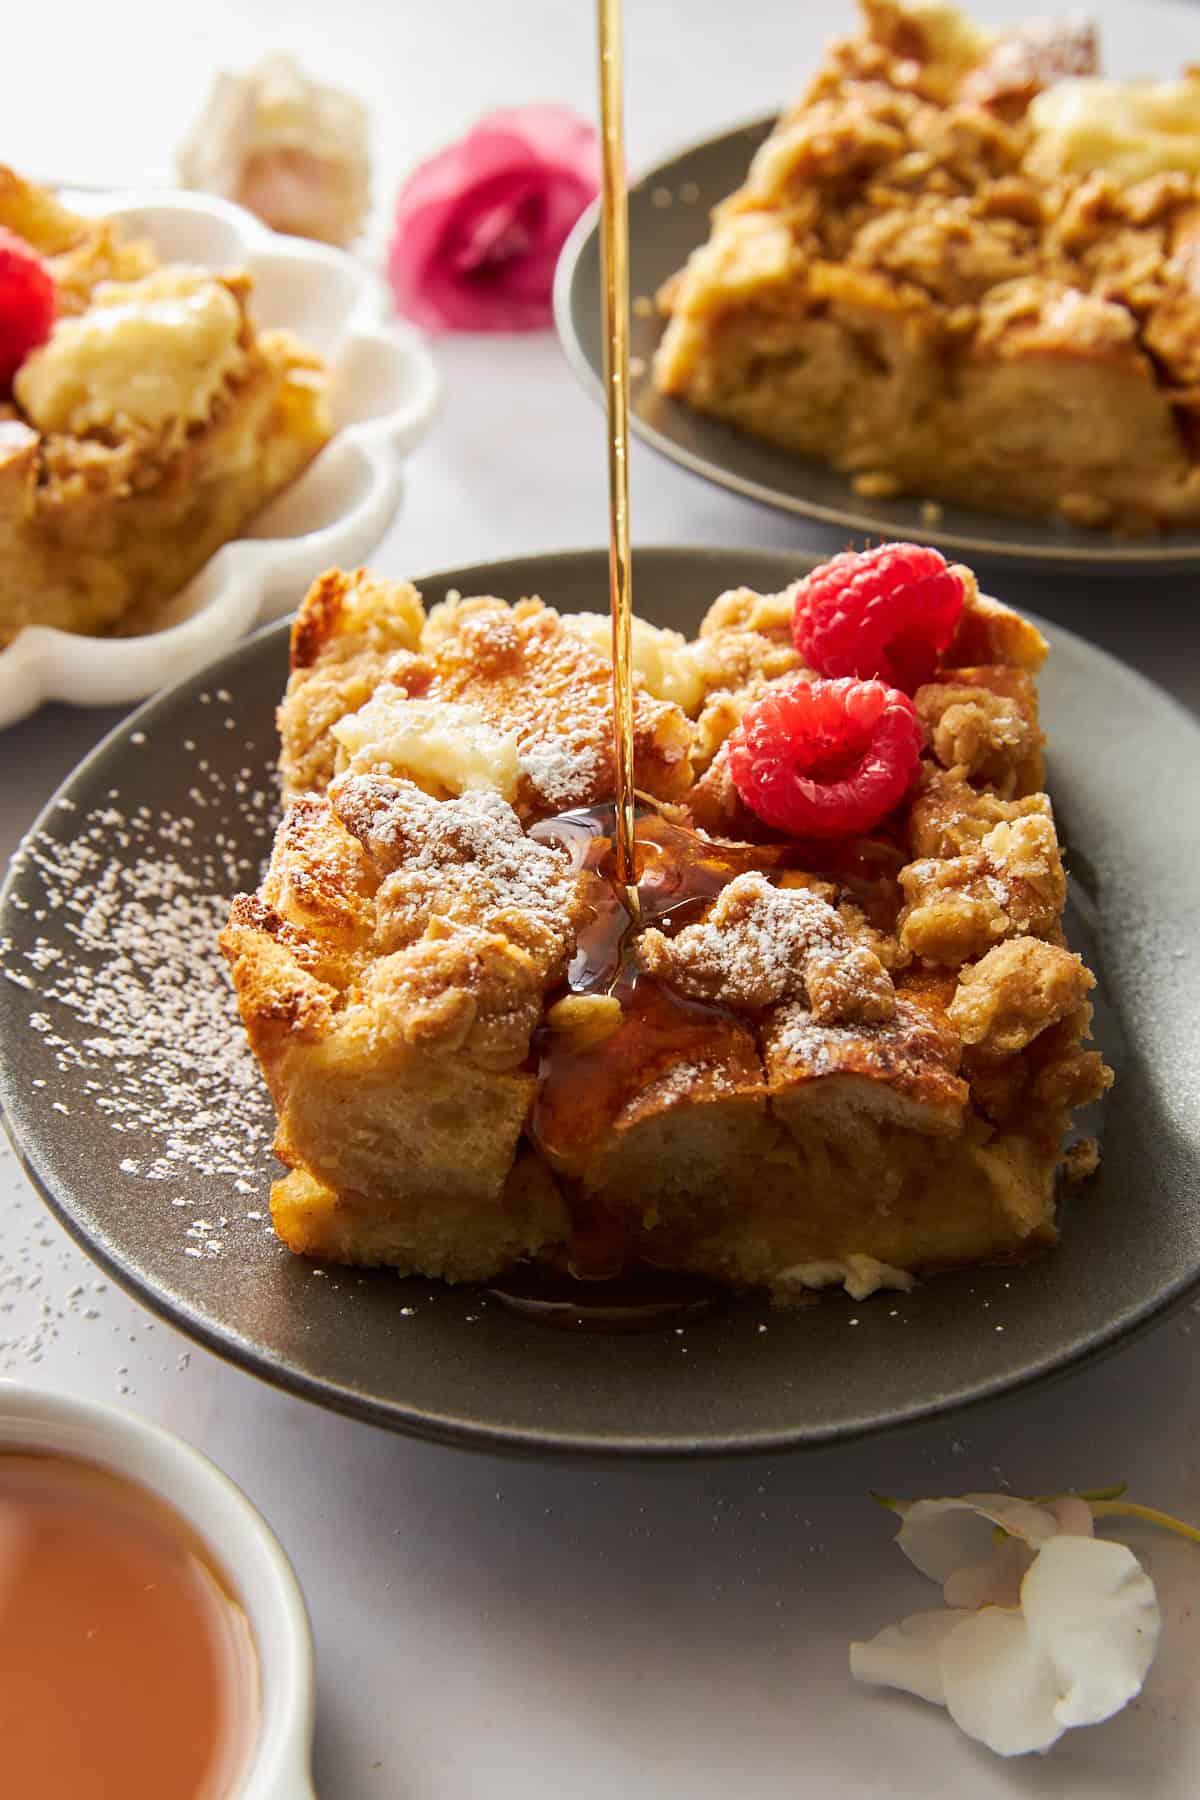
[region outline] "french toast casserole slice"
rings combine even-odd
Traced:
[[[967,597],[953,642],[913,701],[927,740],[912,795],[872,833],[821,848],[782,841],[749,815],[729,774],[728,739],[750,703],[804,671],[790,634],[792,595],[729,591],[711,606],[695,642],[638,622],[635,726],[642,908],[632,924],[605,876],[613,787],[607,622],[526,599],[450,598],[426,612],[415,588],[333,571],[310,590],[292,629],[292,672],[280,713],[285,812],[259,892],[237,897],[223,939],[243,1020],[278,1111],[277,1154],[288,1170],[272,1191],[274,1229],[299,1254],[481,1282],[530,1257],[603,1272],[636,1260],[784,1295],[838,1277],[860,1290],[947,1266],[1015,1256],[1055,1242],[1056,1179],[1073,1110],[1101,1095],[1111,1077],[1088,1040],[1093,978],[1062,936],[1066,882],[1043,772],[1034,676],[1047,648],[1036,629],[962,578]]]
[[[57,290],[57,317],[49,338],[17,368],[10,399],[0,392],[0,649],[29,624],[89,634],[151,630],[162,607],[210,557],[307,466],[330,436],[327,374],[319,358],[286,330],[257,330],[251,315],[252,280],[244,270],[218,274],[194,266],[160,262],[147,243],[126,240],[112,221],[75,215],[48,192],[0,166],[0,223],[41,255]]]
[[[658,296],[667,324],[653,364],[656,388],[765,442],[845,472],[863,497],[914,496],[1140,534],[1200,521],[1200,76],[1173,82],[1104,82],[1097,77],[1094,34],[1078,20],[989,34],[943,0],[862,0],[860,33],[831,47],[813,82],[757,151],[743,185],[714,210],[710,237]]]

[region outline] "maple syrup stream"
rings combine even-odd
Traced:
[[[609,574],[612,657],[615,802],[613,807],[548,822],[537,835],[555,836],[576,854],[577,866],[596,868],[592,929],[582,935],[568,984],[574,991],[618,991],[633,1031],[635,1012],[655,1014],[662,1004],[671,1012],[675,1003],[650,994],[627,966],[629,940],[642,919],[634,780],[632,624],[632,569],[629,522],[628,437],[629,328],[628,226],[623,118],[622,0],[597,0],[602,168],[600,239],[605,328],[604,350],[609,508]],[[615,1332],[655,1329],[709,1312],[721,1296],[714,1283],[627,1264],[619,1237],[601,1221],[589,1232],[585,1206],[575,1199],[572,1262],[562,1270],[527,1263],[506,1274],[491,1289],[511,1310],[541,1323],[569,1329]],[[564,1097],[568,1114],[573,1085],[597,1072],[543,1050],[541,1095],[533,1128],[551,1128],[555,1094]],[[612,852],[612,866],[602,872],[583,839]]]
[[[623,114],[622,0],[598,0],[601,139],[602,154],[601,259],[605,327],[604,348],[609,506],[609,574],[612,651],[614,762],[616,789],[615,851],[617,879],[627,888],[636,917],[636,896],[632,633],[632,569],[629,522],[628,437],[629,342],[628,222]]]
[[[528,1128],[531,1141],[564,1181],[572,1216],[571,1243],[559,1263],[525,1263],[506,1273],[490,1289],[509,1309],[544,1324],[591,1332],[649,1330],[703,1316],[727,1297],[724,1288],[706,1279],[656,1268],[629,1254],[635,1226],[616,1217],[563,1174],[608,1133],[628,1103],[683,1063],[758,1064],[748,1025],[716,1005],[683,999],[640,969],[634,944],[641,927],[656,923],[670,932],[698,918],[726,883],[747,869],[775,870],[787,859],[784,846],[720,844],[637,805],[634,784],[632,604],[628,463],[629,306],[628,225],[623,123],[622,0],[597,0],[602,167],[600,235],[604,313],[615,802],[565,813],[533,826],[530,836],[566,849],[583,883],[584,911],[566,984],[569,994],[610,994],[621,1002],[621,1023],[603,1042],[573,1046],[547,1024],[534,1037],[539,1093]]]

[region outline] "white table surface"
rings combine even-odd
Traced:
[[[180,1432],[222,1463],[267,1515],[294,1559],[312,1611],[320,1672],[315,1779],[325,1800],[653,1800],[804,1800],[1192,1797],[1200,1790],[1200,1552],[1173,1539],[1131,1534],[1158,1579],[1167,1630],[1142,1701],[1109,1725],[1070,1736],[1050,1757],[1004,1764],[961,1739],[938,1710],[853,1686],[845,1645],[935,1597],[895,1551],[867,1489],[914,1495],[1007,1485],[1028,1493],[1128,1480],[1137,1496],[1200,1522],[1200,1319],[1185,1311],[1119,1354],[1050,1388],[857,1448],[732,1465],[581,1468],[500,1461],[391,1437],[270,1390],[188,1342],[101,1279],[33,1197],[6,1146],[0,1149],[0,1374],[124,1403]],[[383,202],[403,170],[487,106],[546,98],[592,108],[592,27],[587,0],[437,0],[436,5],[213,0],[201,8],[138,0],[117,11],[60,0],[52,19],[32,6],[5,9],[3,156],[34,173],[99,182],[170,180],[172,149],[215,68],[283,45],[372,104]],[[606,528],[599,415],[575,387],[552,336],[443,341],[444,412],[413,462],[405,509],[373,561],[397,576],[518,552],[601,542]],[[629,0],[629,150],[634,165],[785,98],[844,14],[841,6],[764,0],[740,12],[707,0]],[[1200,657],[1189,582],[1143,606],[1143,587],[1009,577],[1003,591],[1133,657],[1200,709]],[[639,449],[633,458],[634,530],[643,541],[828,546],[828,535],[705,486]],[[115,716],[52,710],[0,737],[0,856],[6,856],[53,787]],[[1101,4],[1110,67],[1163,73],[1200,56],[1200,14],[1184,6]],[[1021,17],[1024,4],[992,0],[987,17]]]

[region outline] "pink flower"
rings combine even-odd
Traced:
[[[487,114],[460,142],[418,166],[400,191],[387,269],[398,310],[429,330],[505,331],[537,329],[550,324],[554,266],[567,235],[599,186],[600,157],[596,131],[563,107],[529,106]]]

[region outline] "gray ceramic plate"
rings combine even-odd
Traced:
[[[54,1211],[103,1267],[181,1328],[263,1378],[376,1423],[453,1442],[506,1450],[685,1455],[811,1446],[913,1421],[1059,1371],[1120,1340],[1183,1292],[1200,1272],[1200,979],[1195,838],[1180,834],[1180,798],[1200,782],[1200,731],[1157,689],[1080,640],[1059,630],[1044,684],[1053,788],[1077,873],[1071,935],[1100,972],[1099,1037],[1120,1078],[1102,1120],[1104,1159],[1099,1181],[1068,1206],[1062,1247],[1026,1266],[943,1276],[905,1297],[881,1295],[859,1306],[836,1296],[791,1315],[745,1301],[702,1323],[640,1337],[571,1336],[524,1322],[476,1293],[350,1271],[318,1273],[280,1248],[266,1225],[271,1113],[238,1031],[212,936],[231,886],[254,881],[270,828],[267,769],[274,754],[273,708],[286,674],[286,626],[250,638],[207,671],[149,703],[91,754],[45,811],[14,865],[0,905],[0,1100],[18,1153]],[[717,592],[738,581],[776,590],[804,565],[775,552],[644,550],[635,558],[638,611],[687,629]],[[603,554],[586,551],[437,574],[421,584],[430,601],[452,587],[516,597],[534,591],[565,608],[603,608],[608,582]]]
[[[648,371],[663,327],[659,316],[642,311],[631,319],[631,424],[641,437],[665,455],[702,476],[759,501],[873,538],[927,541],[975,558],[1075,566],[1097,573],[1127,573],[1139,568],[1176,569],[1200,566],[1200,532],[1188,529],[1142,543],[1116,539],[1100,533],[945,504],[938,524],[924,520],[919,500],[867,501],[856,494],[846,478],[827,468],[786,455],[656,392]],[[634,301],[650,299],[707,236],[710,209],[742,183],[752,156],[775,121],[768,116],[680,152],[642,177],[629,193],[630,283]],[[596,207],[585,213],[563,249],[556,275],[555,310],[559,333],[572,367],[598,399],[602,399],[602,300]]]

